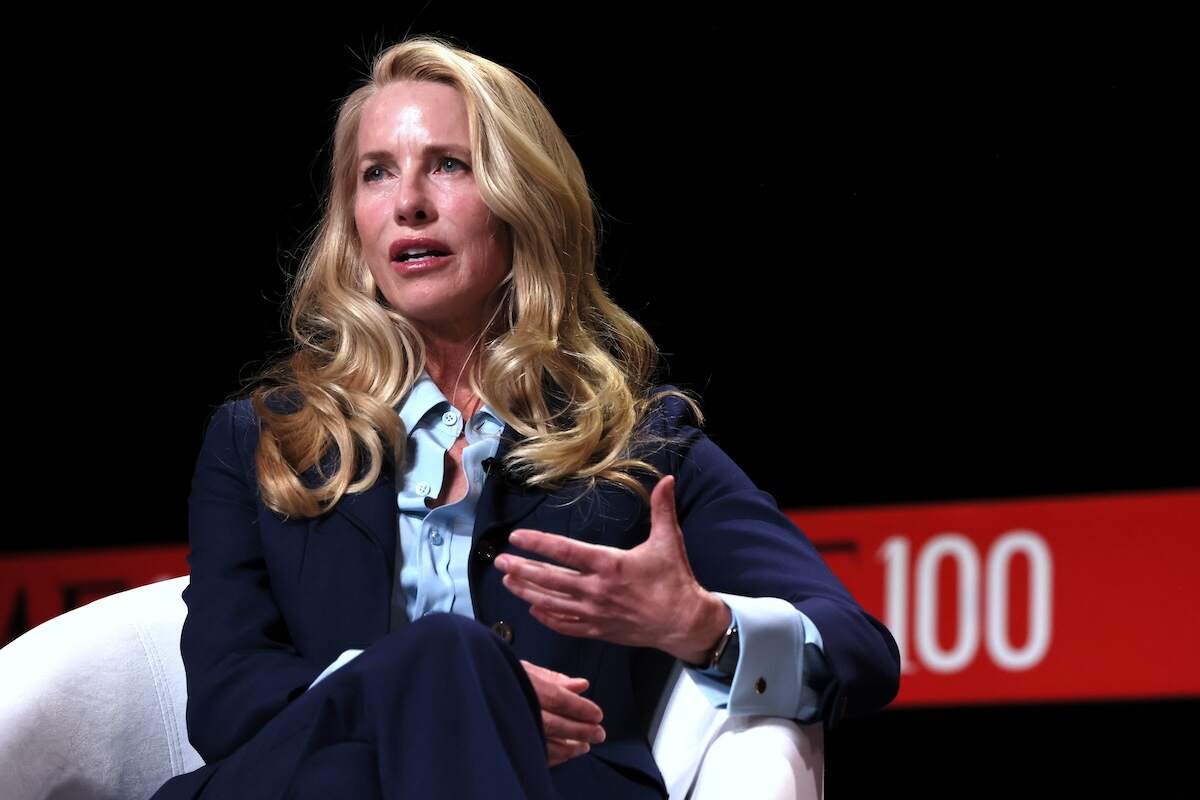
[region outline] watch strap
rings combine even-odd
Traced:
[[[735,671],[740,648],[737,620],[733,617],[729,626],[721,638],[710,652],[705,662],[696,664],[684,662],[687,666],[714,677],[727,677],[732,675]]]

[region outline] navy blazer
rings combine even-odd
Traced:
[[[344,649],[366,648],[389,632],[398,524],[393,466],[388,459],[378,480],[365,492],[347,496],[315,519],[285,519],[262,504],[255,475],[258,418],[248,398],[224,403],[211,418],[195,468],[189,507],[191,581],[182,594],[188,610],[180,641],[187,679],[189,740],[211,768],[247,741],[305,689]],[[820,714],[827,726],[876,711],[892,700],[899,686],[899,653],[886,626],[864,611],[824,562],[809,540],[721,449],[691,423],[688,406],[673,396],[660,403],[646,421],[655,434],[681,437],[680,444],[645,449],[638,454],[676,478],[676,507],[693,573],[705,589],[749,596],[785,598],[819,626],[831,675],[821,695]],[[524,486],[496,468],[483,485],[474,527],[469,582],[475,617],[507,640],[519,658],[589,681],[588,696],[604,710],[607,739],[591,746],[590,754],[660,786],[664,785],[645,732],[675,659],[661,651],[563,635],[544,626],[528,613],[529,604],[506,589],[492,560],[505,549],[530,559],[545,559],[508,543],[508,534],[519,526],[628,550],[648,538],[649,510],[632,492],[606,487],[568,507],[579,486],[572,482],[553,492]],[[498,464],[520,435],[506,425],[495,457]],[[656,481],[647,476],[640,478],[649,492]]]

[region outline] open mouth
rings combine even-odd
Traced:
[[[401,263],[430,260],[435,258],[448,256],[451,253],[445,251],[432,249],[421,249],[419,250],[410,250],[399,253],[393,258],[393,262],[397,263]]]

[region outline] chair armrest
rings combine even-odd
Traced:
[[[726,800],[730,797],[752,797],[764,800],[820,800],[823,796],[824,771],[823,724],[800,725],[792,720],[761,716],[730,716],[725,709],[716,709],[691,678],[691,673],[676,661],[668,678],[649,731],[654,756],[668,789],[670,800]]]
[[[155,792],[171,776],[198,768],[203,762],[187,740],[184,718],[186,683],[179,648],[179,635],[186,610],[180,594],[188,579],[183,577],[144,586],[106,597],[46,621],[0,649],[0,797],[15,799],[54,797],[145,797]]]
[[[690,800],[726,800],[731,797],[750,797],[768,800],[819,800],[824,796],[823,724],[800,725],[789,719],[758,716],[730,716],[726,724],[710,744],[703,757]]]

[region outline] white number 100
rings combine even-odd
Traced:
[[[983,587],[986,593],[984,625],[987,653],[996,666],[1010,671],[1029,670],[1043,659],[1050,645],[1053,584],[1051,551],[1044,539],[1031,530],[1012,530],[997,539],[988,552]],[[927,540],[918,555],[915,566],[915,645],[918,662],[935,673],[953,673],[968,667],[978,652],[980,637],[980,558],[974,542],[958,533],[942,533]],[[905,537],[891,537],[882,543],[878,556],[885,562],[885,622],[899,646],[903,673],[917,670],[909,655],[909,611],[910,541]],[[1029,562],[1028,637],[1023,646],[1015,648],[1008,635],[1010,564],[1015,554],[1024,554]],[[938,578],[941,562],[948,557],[957,563],[957,629],[952,646],[944,649],[938,641]]]

